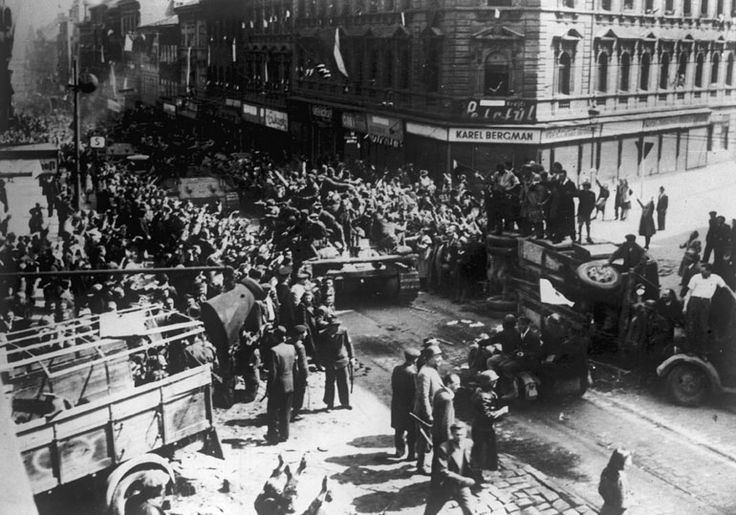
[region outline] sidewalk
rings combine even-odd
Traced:
[[[292,424],[292,437],[288,442],[273,446],[264,446],[265,420],[265,401],[239,405],[218,413],[218,430],[226,457],[225,462],[183,449],[177,453],[175,467],[195,485],[193,496],[172,498],[171,514],[212,513],[253,513],[253,502],[281,455],[294,471],[305,454],[308,465],[300,480],[296,513],[300,514],[319,492],[323,475],[328,477],[334,501],[324,506],[327,514],[380,513],[422,514],[425,505],[429,484],[429,477],[412,474],[415,465],[405,461],[397,462],[388,458],[394,451],[389,409],[374,395],[357,384],[352,397],[353,410],[322,411],[322,373],[310,376],[310,401],[305,401],[308,411],[302,420]],[[496,479],[479,494],[479,513],[508,514],[589,514],[598,512],[537,470],[508,455],[502,454]],[[442,513],[459,514],[460,510],[455,503],[448,503]]]

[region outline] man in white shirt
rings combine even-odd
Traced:
[[[695,274],[689,281],[683,304],[683,311],[686,316],[686,330],[691,348],[695,352],[704,350],[707,343],[711,302],[713,296],[718,288],[728,288],[725,282],[719,275],[713,274],[709,264],[703,263],[699,274]]]

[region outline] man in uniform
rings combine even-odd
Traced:
[[[421,431],[428,436],[428,429],[433,424],[432,405],[436,393],[442,386],[442,381],[438,371],[442,358],[440,348],[436,345],[430,345],[423,351],[424,357],[424,364],[417,373],[414,409],[414,413],[421,421],[417,421],[417,431]],[[423,436],[417,433],[416,445],[417,467],[417,474],[430,475],[425,466],[426,453],[430,450],[429,445]]]
[[[391,385],[392,389],[391,410],[391,425],[394,430],[395,458],[399,459],[403,458],[407,445],[409,450],[407,460],[413,460],[415,455],[415,431],[414,422],[410,415],[414,406],[415,386],[415,381],[417,373],[416,363],[420,353],[415,349],[406,349],[404,353],[405,360],[403,364],[398,365],[392,370]]]
[[[307,356],[304,342],[307,337],[307,328],[303,325],[297,325],[295,328],[295,338],[290,340],[293,344],[295,349],[297,358],[296,365],[296,371],[294,389],[294,397],[292,410],[291,421],[296,421],[302,418],[299,413],[303,406],[306,390],[308,386],[308,367]]]
[[[297,353],[295,347],[286,343],[286,329],[280,325],[275,332],[277,343],[270,350],[269,371],[267,388],[268,400],[267,407],[268,429],[266,436],[267,442],[274,444],[287,441],[289,437],[289,425],[294,393],[294,377],[297,364]]]
[[[325,385],[324,402],[329,410],[334,408],[335,384],[337,382],[338,395],[342,409],[352,409],[350,402],[349,378],[354,356],[352,343],[346,329],[342,328],[333,311],[327,311],[325,315],[324,322],[325,326],[319,333],[319,347],[322,359],[322,363],[325,368]]]
[[[471,456],[472,442],[466,438],[466,426],[459,422],[451,425],[451,438],[437,448],[437,466],[433,479],[430,483],[430,493],[424,513],[426,515],[435,515],[441,512],[447,501],[454,499],[458,504],[463,514],[468,515],[475,513],[475,500],[470,488],[477,484],[478,475],[471,465]]]

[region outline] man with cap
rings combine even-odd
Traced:
[[[717,211],[709,211],[709,227],[705,239],[706,243],[705,248],[703,254],[703,262],[708,263],[710,259],[710,256],[713,250],[714,244],[718,230],[716,227],[717,223]]]
[[[686,332],[691,350],[696,351],[703,351],[708,340],[708,335],[711,306],[711,301],[718,288],[728,288],[724,280],[716,274],[712,274],[712,266],[704,262],[701,266],[701,272],[692,276],[687,285],[687,290],[683,302],[683,310],[686,320]]]
[[[494,388],[499,378],[495,371],[490,369],[477,374],[479,386],[474,393],[471,401],[473,420],[471,432],[473,443],[473,463],[478,469],[495,471],[498,467],[498,455],[494,425],[496,419],[506,412],[507,408],[500,408]]]
[[[268,400],[267,407],[268,429],[266,436],[266,441],[271,444],[287,441],[289,437],[289,427],[294,393],[295,375],[297,368],[297,353],[295,347],[286,343],[286,329],[282,326],[278,326],[275,331],[276,344],[268,351],[269,361],[267,390]]]
[[[352,342],[346,329],[342,327],[332,311],[325,311],[323,325],[318,337],[318,347],[321,360],[325,370],[325,385],[324,402],[329,410],[334,408],[335,386],[336,382],[341,408],[346,409],[351,409],[349,388],[350,370],[354,356]]]
[[[442,359],[440,347],[434,344],[426,347],[423,352],[424,363],[418,371],[416,378],[414,413],[421,421],[417,421],[417,431],[421,431],[424,435],[428,435],[428,429],[433,423],[433,403],[435,394],[442,388],[442,381],[438,371]],[[425,466],[426,453],[430,450],[429,444],[422,435],[418,433],[416,441],[417,473],[425,475],[430,475]]]
[[[307,327],[303,325],[297,325],[295,328],[295,337],[289,340],[293,345],[296,351],[297,360],[296,364],[293,405],[292,409],[291,422],[296,421],[302,418],[299,413],[303,406],[306,390],[308,386],[308,368],[307,355],[304,343],[307,337]]]
[[[440,513],[447,501],[452,500],[456,501],[464,515],[470,515],[476,513],[476,501],[470,489],[477,484],[479,479],[478,474],[472,463],[472,442],[466,438],[466,425],[460,422],[455,422],[450,429],[450,439],[443,443],[436,449],[437,457],[437,465],[430,483],[430,490],[424,515],[435,515]]]
[[[404,354],[405,362],[393,368],[391,379],[392,394],[391,405],[391,426],[394,430],[395,458],[399,459],[403,458],[407,445],[409,450],[407,460],[414,460],[415,439],[416,435],[413,420],[410,415],[414,407],[415,381],[417,373],[416,362],[420,353],[415,349],[405,349]]]
[[[623,267],[627,270],[637,267],[648,258],[646,251],[636,243],[636,236],[633,234],[627,234],[625,237],[625,241],[610,255],[607,261],[610,264],[617,259],[623,258]]]
[[[440,445],[447,441],[451,438],[451,428],[455,421],[455,413],[454,402],[455,392],[460,388],[461,384],[460,377],[456,374],[452,373],[446,375],[443,380],[443,386],[435,393],[433,404],[433,411],[432,440],[434,450],[439,449]],[[432,467],[432,478],[435,478],[438,454],[436,451],[433,456]]]

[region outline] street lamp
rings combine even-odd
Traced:
[[[73,115],[74,131],[74,147],[75,153],[74,176],[74,207],[79,209],[80,191],[80,124],[79,97],[80,93],[89,94],[94,92],[97,88],[99,84],[97,77],[90,73],[86,73],[80,75],[78,60],[74,59],[73,64],[74,74],[73,78],[74,82],[68,87],[74,92],[74,111]]]
[[[597,141],[595,135],[595,131],[596,127],[594,123],[595,118],[600,115],[600,111],[596,107],[592,107],[588,109],[588,113],[591,119],[590,128],[591,126],[591,143],[590,166],[591,170],[598,167],[595,166],[595,156],[597,149]]]

